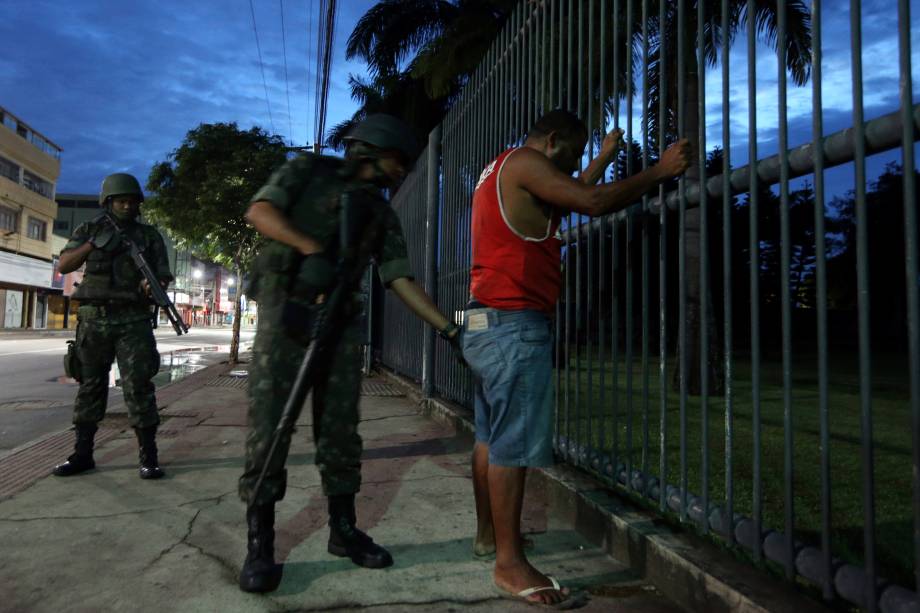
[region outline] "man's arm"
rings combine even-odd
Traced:
[[[450,323],[426,293],[412,280],[404,276],[393,281],[389,287],[410,310],[437,330],[442,330]]]
[[[601,149],[598,154],[580,174],[578,179],[587,185],[595,185],[602,177],[607,167],[616,157],[624,131],[621,129],[615,129],[608,133],[602,142]]]
[[[661,183],[684,172],[689,164],[689,144],[685,139],[670,146],[658,164],[640,173],[612,183],[590,186],[561,172],[540,152],[525,147],[510,159],[504,170],[505,180],[510,180],[511,185],[526,190],[537,198],[553,206],[594,217],[621,210]]]
[[[79,269],[83,264],[94,247],[91,242],[88,241],[75,248],[66,250],[61,253],[58,265],[58,269],[61,274],[66,274]]]
[[[245,214],[245,218],[260,234],[292,247],[296,249],[304,255],[309,255],[322,251],[322,246],[314,239],[309,236],[298,231],[282,213],[268,201],[261,200],[252,203]]]

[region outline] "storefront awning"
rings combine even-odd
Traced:
[[[8,283],[27,286],[46,288],[52,288],[52,263],[29,257],[0,251],[0,283]]]

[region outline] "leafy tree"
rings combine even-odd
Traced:
[[[145,203],[145,213],[150,220],[164,227],[180,246],[188,249],[203,259],[215,262],[235,271],[238,281],[247,272],[259,242],[259,235],[243,218],[251,196],[266,182],[273,170],[286,161],[286,150],[281,137],[269,135],[259,127],[241,131],[235,123],[202,124],[188,132],[181,145],[170,154],[166,161],[155,163],[146,184],[150,196]],[[234,303],[234,321],[230,355],[231,364],[238,361],[241,301],[238,289]]]

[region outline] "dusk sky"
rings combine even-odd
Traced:
[[[165,158],[179,144],[187,131],[202,122],[236,122],[244,129],[256,124],[299,146],[312,141],[313,111],[312,92],[317,2],[284,2],[287,82],[285,78],[280,1],[254,0],[255,15],[268,89],[267,105],[248,0],[213,0],[137,2],[106,0],[6,0],[0,27],[0,104],[64,148],[58,192],[94,193],[105,174],[118,171],[132,172],[145,182],[152,164]],[[866,119],[898,109],[897,18],[894,0],[864,0],[863,22]],[[826,134],[851,125],[849,1],[824,0],[824,94]],[[363,62],[346,62],[343,46],[355,23],[375,1],[369,0],[340,1],[327,127],[349,117],[356,107],[348,95],[348,73],[365,74]],[[758,52],[758,125],[761,156],[776,153],[776,57],[763,45]],[[734,162],[746,162],[747,102],[745,41],[741,35],[732,49],[732,129]],[[811,84],[796,89],[789,84],[790,147],[811,140]],[[709,144],[721,143],[721,86],[719,68],[707,75]],[[915,82],[920,74],[920,0],[911,1]],[[891,152],[870,161],[870,171],[877,173],[884,163],[901,156]],[[836,194],[847,187],[836,181]]]

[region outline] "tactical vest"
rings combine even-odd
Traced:
[[[313,294],[329,290],[335,282],[334,271],[339,245],[339,200],[344,190],[355,190],[355,185],[349,183],[342,174],[344,162],[339,159],[307,155],[298,160],[301,166],[297,171],[301,173],[309,173],[316,178],[303,193],[290,195],[295,199],[286,215],[292,226],[323,244],[324,249],[321,255],[305,257],[294,248],[273,240],[267,242],[255,260],[248,285],[245,289],[246,295],[258,301],[262,299],[270,302],[292,296],[309,299]],[[379,206],[386,206],[386,202],[381,196],[370,191],[359,190],[365,198]]]
[[[86,260],[83,279],[74,293],[73,298],[88,302],[116,302],[146,304],[146,300],[140,290],[140,284],[143,277],[131,258],[129,248],[125,245],[121,245],[113,251],[97,249],[92,250]],[[143,254],[148,257],[152,241],[151,233],[144,231],[142,224],[129,224],[122,229],[136,243]]]

